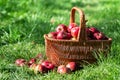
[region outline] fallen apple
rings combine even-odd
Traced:
[[[28,62],[28,66],[29,66],[36,62],[36,60],[37,59],[33,58],[29,60],[31,61]]]
[[[34,71],[36,74],[40,72],[40,73],[44,73],[48,72],[48,69],[44,66],[40,64],[39,64],[35,67]]]
[[[32,63],[34,64],[30,65],[29,69],[31,70],[35,70],[35,69],[37,65],[38,64]]]
[[[77,67],[77,64],[74,62],[70,62],[65,66],[68,68],[72,71],[75,71]]]
[[[15,62],[15,63],[17,66],[21,66],[21,67],[26,65],[26,60],[24,59],[17,59]]]
[[[48,61],[44,61],[40,64],[45,67],[49,70],[53,70],[55,67],[55,65]]]
[[[57,72],[61,74],[71,73],[71,70],[64,65],[59,65],[61,66],[58,66]]]

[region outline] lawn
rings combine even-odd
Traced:
[[[0,0],[0,80],[120,80],[120,60],[119,62],[120,56],[120,1],[118,0],[45,0]],[[38,53],[42,53],[45,57],[45,46],[44,39],[43,35],[49,33],[47,32],[54,31],[54,30],[58,24],[62,23],[68,25],[69,25],[70,13],[71,8],[75,6],[76,6],[82,9],[85,13],[86,19],[88,20],[87,25],[88,26],[93,26],[97,28],[113,39],[111,50],[108,54],[107,58],[102,57],[97,63],[97,65],[91,64],[93,65],[84,66],[84,68],[75,72],[71,74],[67,74],[63,75],[59,74],[55,71],[44,74],[37,74],[37,75],[32,72],[26,67],[17,67],[14,63],[16,59],[21,58],[28,60],[32,57],[36,56]],[[80,24],[79,23],[79,19],[80,18],[76,17],[76,23]],[[76,16],[80,16],[78,15],[76,14]]]

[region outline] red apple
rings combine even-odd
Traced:
[[[61,65],[60,66],[59,65],[57,69],[59,72],[60,69],[66,67],[65,65]]]
[[[67,38],[65,39],[71,39],[72,37],[71,33],[67,33]]]
[[[36,60],[37,59],[33,58],[29,60],[31,61],[28,62],[28,66],[29,66],[36,62]]]
[[[71,35],[75,38],[77,38],[79,30],[80,30],[80,27],[75,27],[71,29]]]
[[[58,32],[57,39],[67,39],[68,37],[68,36],[67,32],[61,31],[62,32]]]
[[[72,71],[64,65],[59,65],[61,66],[58,66],[57,72],[61,74],[70,73]]]
[[[88,40],[93,40],[94,38],[93,34],[89,29],[91,28],[87,27],[86,29],[87,37]]]
[[[49,39],[50,38],[56,39],[57,33],[59,32],[50,32],[48,35]]]
[[[74,62],[70,62],[65,66],[68,68],[72,71],[75,71],[77,67],[76,63]]]
[[[91,36],[91,33],[88,27],[86,29],[87,36]]]
[[[43,73],[48,72],[47,68],[44,66],[40,64],[39,64],[35,67],[34,72],[36,73],[40,72]]]
[[[89,31],[93,33],[100,32],[97,28],[93,27],[91,27],[90,26]]]
[[[56,28],[56,32],[60,32],[63,31],[67,32],[67,26],[63,24],[62,24],[58,25],[58,27]]]
[[[21,67],[25,65],[26,64],[26,60],[24,59],[17,59],[15,62],[15,63],[17,66],[21,66]]]
[[[106,38],[104,34],[100,32],[97,32],[93,34],[96,39],[99,40],[104,40]]]
[[[40,64],[45,67],[49,70],[53,70],[55,67],[55,65],[48,61],[44,61]]]
[[[77,27],[77,24],[75,23],[71,23],[70,25],[69,23],[68,30],[67,28],[68,32],[71,32],[71,30],[73,27]]]

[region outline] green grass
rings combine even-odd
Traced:
[[[119,7],[120,1],[118,0],[47,0],[49,1],[41,0],[0,0],[0,80],[120,80],[120,45],[119,40],[120,42],[120,11]],[[24,58],[27,60],[39,53],[41,53],[45,56],[44,40],[43,35],[49,32],[54,30],[58,24],[62,23],[68,25],[69,23],[70,11],[73,6],[76,6],[80,8],[85,12],[86,18],[88,20],[87,25],[90,26],[95,26],[107,35],[113,39],[111,50],[107,58],[103,58],[103,57],[98,61],[97,65],[92,64],[94,65],[85,66],[83,70],[79,70],[71,74],[59,75],[56,71],[50,72],[46,74],[35,74],[25,67],[19,67],[15,66],[14,61],[18,58]],[[79,20],[78,16],[80,15],[76,14],[76,22],[79,24]],[[50,22],[53,21],[55,22]]]

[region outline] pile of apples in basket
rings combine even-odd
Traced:
[[[80,29],[80,27],[77,27],[79,26],[75,23],[71,23],[68,27],[66,25],[62,24],[58,25],[56,29],[56,31],[48,33],[48,37],[50,38],[62,40],[62,39],[67,40],[77,40],[78,33]],[[87,39],[90,40],[108,40],[108,38],[101,32],[96,28],[94,27],[87,27],[86,29],[87,35]]]
[[[75,71],[78,70],[79,67],[77,66],[76,62],[69,62],[68,64],[64,65],[62,64],[56,67],[53,63],[48,61],[48,60],[43,59],[42,54],[38,54],[35,58],[32,58],[28,61],[27,61],[24,59],[17,59],[15,62],[16,65],[19,66],[23,66],[27,65],[30,69],[31,70],[32,70],[36,73],[46,73],[50,71],[56,70],[57,72],[61,74],[70,73]],[[48,37],[52,39],[67,40],[77,40],[78,32],[79,34],[80,27],[78,27],[78,25],[74,23],[72,23],[67,27],[66,25],[62,24],[61,24],[57,26],[56,31],[48,33]],[[108,40],[109,38],[107,37],[101,32],[96,28],[94,27],[87,27],[86,29],[87,35],[87,39],[90,40]]]

